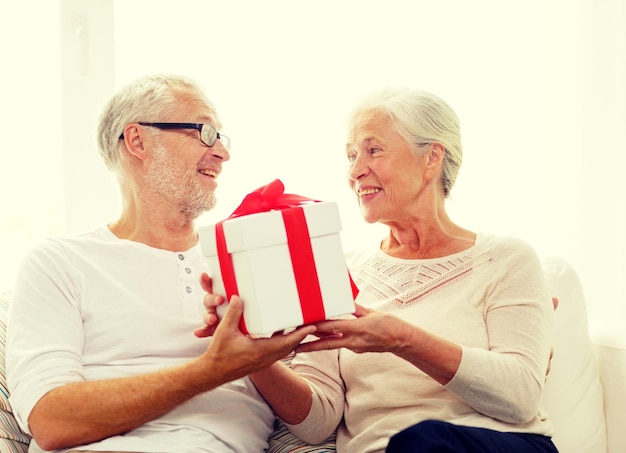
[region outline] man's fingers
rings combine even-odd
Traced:
[[[212,335],[213,328],[208,326],[203,326],[205,327],[198,328],[194,330],[194,335],[199,338],[204,338]]]
[[[203,289],[208,293],[213,294],[212,281],[211,277],[206,273],[202,273],[200,277],[200,282]]]
[[[290,339],[296,341],[296,345],[300,343],[308,336],[314,333],[316,329],[315,325],[308,325],[300,327],[287,335]]]
[[[309,352],[334,349],[341,347],[341,344],[337,342],[337,337],[327,337],[317,340],[300,344],[296,347],[295,351],[296,353]]]
[[[243,313],[243,303],[239,296],[233,295],[231,298],[226,311],[221,322],[221,325],[225,323],[229,325],[237,325],[239,322]]]

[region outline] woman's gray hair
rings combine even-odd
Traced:
[[[187,94],[206,101],[213,114],[216,115],[215,108],[206,97],[200,86],[191,79],[183,76],[162,74],[146,76],[136,80],[119,90],[106,104],[101,115],[98,130],[98,144],[100,153],[109,169],[113,171],[119,171],[120,151],[123,141],[119,139],[126,125],[132,122],[141,121],[152,122],[167,121],[168,115],[172,114],[179,105],[181,94]]]
[[[445,197],[448,197],[455,182],[462,162],[462,151],[459,119],[453,110],[447,103],[437,96],[428,92],[408,89],[394,89],[384,91],[369,98],[352,114],[352,122],[365,113],[375,112],[387,115],[397,126],[397,131],[407,139],[416,149],[421,149],[420,144],[427,142],[437,142],[443,145],[445,150],[441,183]]]

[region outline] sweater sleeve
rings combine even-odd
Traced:
[[[461,363],[454,377],[445,387],[480,413],[507,423],[526,423],[538,414],[543,386],[545,381],[552,341],[553,306],[547,290],[539,260],[534,251],[522,241],[509,239],[492,249],[495,266],[486,266],[480,275],[487,288],[485,295],[485,320],[488,338],[488,349],[483,349],[463,346]]]
[[[296,425],[287,425],[290,431],[305,442],[316,444],[323,442],[337,427],[343,415],[344,410],[345,390],[340,374],[338,350],[312,352],[297,355],[292,364],[292,369],[307,380],[311,389],[313,400],[311,409],[305,420]]]

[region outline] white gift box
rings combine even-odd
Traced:
[[[338,207],[335,202],[316,202],[297,207],[251,214],[221,221],[227,250],[231,257],[238,293],[244,303],[244,316],[245,328],[251,336],[266,337],[275,332],[296,327],[306,323],[314,322],[353,313],[355,309],[351,284],[340,238],[341,225]],[[313,272],[296,272],[294,268],[299,269],[292,261],[288,233],[282,213],[301,208],[307,223],[303,229],[308,229],[313,261]],[[226,296],[218,255],[216,237],[216,224],[199,227],[200,241],[203,253],[208,262],[209,274],[213,280],[213,291]],[[311,298],[308,291],[301,301],[298,290],[301,285],[319,287],[320,298]]]

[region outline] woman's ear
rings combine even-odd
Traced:
[[[141,160],[145,159],[146,155],[146,150],[144,141],[145,139],[144,131],[138,123],[129,123],[124,129],[123,135],[124,137],[124,141],[127,151],[133,156]]]
[[[442,167],[445,154],[445,147],[441,143],[433,142],[429,144],[425,154],[427,158],[426,171],[430,173],[432,176],[436,175],[441,167]]]

